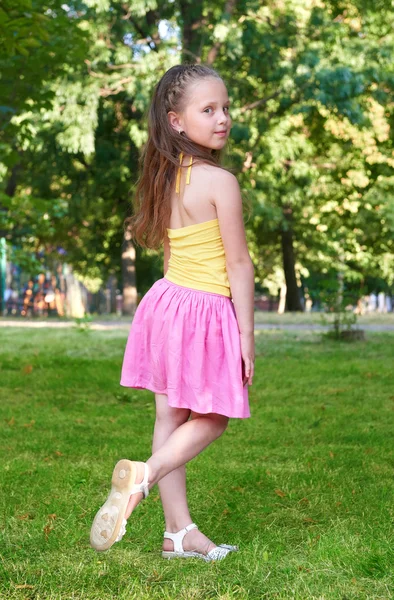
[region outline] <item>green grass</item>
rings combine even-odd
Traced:
[[[254,314],[256,323],[288,325],[322,325],[321,316],[324,312],[288,312],[281,314],[274,312],[256,310]],[[394,326],[394,312],[389,313],[374,313],[357,316],[357,324],[360,328],[364,325]],[[122,324],[124,326],[129,326],[130,320],[130,316],[123,316],[112,313],[110,314],[92,314],[92,323],[101,323],[101,322]],[[35,322],[75,322],[75,318],[43,317],[35,317],[31,320]],[[12,317],[0,317],[0,322],[18,321],[25,322],[25,318],[20,316]],[[331,320],[331,315],[328,319]]]
[[[231,420],[226,433],[187,466],[191,517],[217,543],[237,543],[241,550],[219,563],[208,564],[192,560],[164,561],[160,555],[164,523],[157,486],[132,515],[125,538],[105,553],[97,553],[88,546],[91,521],[108,493],[108,484],[114,464],[121,456],[143,461],[149,456],[154,417],[154,395],[150,392],[119,387],[120,370],[127,331],[93,331],[5,328],[0,330],[0,362],[1,484],[0,598],[14,599],[167,600],[311,599],[328,600],[394,598],[393,481],[394,452],[393,445],[394,392],[392,372],[394,348],[394,334],[367,334],[367,342],[353,344],[322,342],[318,333],[263,331],[256,333],[257,351],[254,385],[249,389],[252,417],[246,420]]]
[[[261,311],[255,311],[255,323],[268,323],[285,325],[288,324],[294,325],[305,324],[310,324],[321,325],[322,323],[321,316],[325,314],[329,321],[332,321],[332,315],[323,312],[294,312],[279,314],[275,312]],[[388,325],[392,327],[394,324],[394,312],[390,313],[374,313],[357,316],[357,326],[361,328],[364,325]]]

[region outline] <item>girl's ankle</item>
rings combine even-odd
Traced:
[[[166,521],[166,523],[165,530],[170,533],[176,533],[192,523],[193,522],[190,516],[182,519],[177,518],[176,520],[172,520]]]
[[[155,486],[162,477],[162,476],[160,472],[160,467],[155,460],[151,458],[146,461],[146,463],[148,467],[148,472],[149,474],[148,479],[149,489],[150,489]]]

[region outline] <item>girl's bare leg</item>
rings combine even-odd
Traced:
[[[147,462],[149,469],[149,489],[158,482],[165,518],[166,530],[170,532],[176,532],[192,522],[186,498],[186,484],[185,463],[198,454],[215,439],[221,435],[227,426],[228,418],[218,414],[201,415],[187,409],[177,409],[168,406],[167,396],[162,394],[156,394],[156,418],[152,450],[153,454]],[[186,550],[195,550],[206,553],[216,545],[200,531],[193,530],[185,536],[183,545]],[[127,519],[142,497],[142,493],[131,496],[125,516]],[[173,544],[172,540],[164,539],[163,550],[173,550]],[[137,481],[142,481],[143,475],[143,463],[139,463]],[[186,421],[191,413],[192,421]]]
[[[182,465],[171,472],[158,482],[165,520],[165,530],[173,533],[182,529],[193,521],[189,511],[186,493],[186,466]],[[156,394],[156,419],[153,438],[152,453],[156,452],[167,440],[176,428],[188,420],[191,411],[187,409],[175,409],[168,406],[168,399],[166,395]],[[194,550],[206,553],[216,545],[199,530],[192,530],[185,537],[183,541],[184,550]],[[164,539],[162,548],[166,551],[173,551],[174,547],[173,541],[169,539]]]
[[[165,527],[167,531],[172,531],[180,522],[181,524],[176,531],[184,527],[192,522],[187,502],[186,493],[186,470],[185,465],[181,465],[162,478],[158,483],[165,519]],[[156,394],[156,419],[154,429],[152,448],[152,454],[161,448],[175,430],[189,419],[191,411],[188,409],[180,409],[169,407],[167,396],[163,394]]]

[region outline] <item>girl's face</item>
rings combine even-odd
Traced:
[[[229,107],[230,103],[225,85],[220,79],[212,78],[206,78],[190,86],[187,92],[186,107],[182,113],[168,112],[170,123],[177,131],[184,131],[187,137],[197,144],[212,150],[219,150],[225,146],[230,132],[232,122],[229,113]]]

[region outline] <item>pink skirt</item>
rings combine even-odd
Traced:
[[[239,328],[233,303],[228,296],[189,288],[173,283],[163,277],[155,282],[139,303],[132,322],[124,354],[120,384],[125,387],[149,389],[153,392],[167,395],[169,406],[190,409],[198,413],[216,413],[235,418],[249,418],[248,384],[242,385],[242,363]]]

